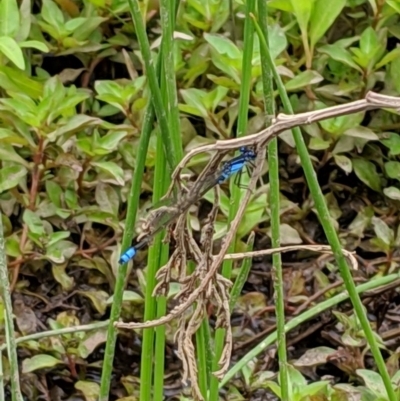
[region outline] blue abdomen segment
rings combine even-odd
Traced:
[[[245,160],[237,160],[234,162],[227,162],[230,163],[224,166],[224,170],[219,178],[218,182],[221,183],[223,182],[231,176],[242,169],[243,168],[245,164]]]
[[[252,150],[243,147],[240,148],[241,155],[238,156],[228,161],[223,165],[222,172],[218,180],[219,184],[223,182],[236,173],[243,169],[246,164],[252,161],[256,158],[256,153]]]
[[[135,247],[130,247],[121,255],[119,260],[118,263],[121,264],[125,264],[127,263],[136,255],[137,251]]]

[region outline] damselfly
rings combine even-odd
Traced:
[[[241,154],[223,163],[220,169],[204,177],[204,179],[200,180],[191,188],[189,192],[185,195],[173,205],[168,207],[163,206],[151,213],[152,217],[147,225],[148,232],[142,241],[126,250],[121,256],[119,262],[121,264],[126,263],[134,257],[139,249],[143,248],[156,234],[175,220],[207,192],[216,185],[221,184],[233,175],[243,169],[247,164],[251,164],[256,158],[256,154],[254,150],[243,147],[240,150]]]
[[[217,183],[220,184],[236,173],[243,169],[247,164],[252,164],[256,157],[256,153],[253,150],[242,147],[240,149],[241,154],[228,161],[223,164]]]

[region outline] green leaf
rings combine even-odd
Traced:
[[[227,77],[223,76],[218,76],[210,74],[207,74],[207,78],[211,81],[215,83],[217,85],[222,86],[235,91],[240,91],[240,85],[231,79]]]
[[[300,371],[299,371],[292,366],[293,365],[288,365],[289,379],[291,381],[293,388],[301,389],[307,386],[307,381]]]
[[[74,281],[73,277],[70,277],[66,271],[67,263],[62,263],[64,264],[53,264],[52,267],[52,273],[54,278],[61,286],[63,290],[64,291],[71,291],[73,288],[75,280]]]
[[[110,295],[106,292],[101,290],[92,290],[88,291],[78,291],[76,292],[88,298],[92,301],[93,305],[100,314],[102,315],[106,312],[107,306],[107,301]]]
[[[400,55],[400,48],[395,48],[397,49],[394,49],[388,53],[382,58],[380,62],[375,65],[375,68],[378,69],[395,60],[399,59]]]
[[[219,86],[207,93],[204,99],[204,103],[207,108],[214,113],[215,113],[216,108],[220,106],[221,102],[225,99],[229,89],[222,87]]]
[[[62,361],[50,355],[40,354],[41,355],[36,355],[31,358],[27,358],[23,360],[22,365],[22,373],[26,374],[37,370],[47,368],[51,368],[59,364],[63,364]]]
[[[381,141],[386,147],[390,149],[390,155],[392,156],[396,156],[400,154],[400,135],[396,133],[389,132],[385,132],[384,135],[388,138],[386,139],[381,139]]]
[[[0,141],[2,144],[19,145],[28,145],[28,141],[17,133],[10,129],[4,128],[0,128]],[[24,162],[26,162],[25,159]]]
[[[64,17],[62,12],[54,2],[50,0],[43,0],[42,4],[41,15],[44,20],[49,24],[58,30],[59,28],[64,26]]]
[[[82,392],[86,401],[95,401],[98,399],[100,392],[100,385],[95,382],[93,382],[80,380],[76,382],[75,387],[78,390]]]
[[[106,0],[88,0],[89,3],[93,4],[97,7],[102,8],[106,7]],[[115,10],[114,11],[115,13]]]
[[[123,171],[121,167],[115,163],[110,161],[100,161],[98,162],[92,162],[91,165],[98,168],[104,172],[108,175],[114,178],[116,182],[115,183],[122,186],[125,184]]]
[[[383,55],[385,51],[386,45],[386,35],[385,31],[381,31],[379,36],[372,27],[367,27],[369,28],[365,29],[360,38],[359,48],[350,48],[354,55],[353,58],[355,62],[368,71],[374,68],[375,64]]]
[[[379,239],[381,239],[387,246],[391,246],[394,240],[394,233],[392,229],[390,229],[388,225],[381,219],[374,216],[371,221],[374,228],[375,233]]]
[[[57,28],[59,27],[53,27],[53,26],[42,21],[38,21],[37,23],[43,32],[49,34],[50,36],[58,41],[60,41],[62,38],[62,32]]]
[[[110,131],[108,134],[100,138],[97,142],[100,147],[106,150],[111,151],[116,150],[122,139],[128,135],[129,134],[125,131]]]
[[[81,268],[88,269],[95,269],[99,271],[103,275],[104,275],[106,280],[111,288],[114,289],[115,283],[115,277],[111,269],[109,264],[111,260],[105,260],[104,258],[95,256],[89,260],[87,259],[80,259],[78,263]],[[119,257],[119,251],[118,254]]]
[[[327,390],[325,390],[329,383],[329,381],[321,381],[323,380],[308,384],[305,386],[300,387],[300,388],[298,393],[299,399],[304,399],[311,398],[315,395],[319,393],[325,394]]]
[[[107,226],[111,227],[115,230],[120,230],[120,222],[113,213],[112,214],[98,210],[98,207],[92,208],[86,207],[88,208],[83,208],[80,212],[79,221],[82,222],[88,221],[98,223]]]
[[[269,50],[273,59],[275,59],[287,48],[288,42],[285,33],[284,29],[278,24],[273,24],[272,26],[268,26],[268,32]],[[258,44],[258,36],[256,36]]]
[[[79,342],[79,345],[77,349],[79,357],[85,359],[102,344],[107,341],[107,328],[94,330],[90,333],[86,335],[84,340]],[[119,399],[119,401],[129,401],[130,396],[124,397]],[[85,401],[92,401],[88,396],[89,392],[84,393],[86,398]],[[93,397],[93,401],[98,401],[98,394]],[[78,382],[75,386],[75,388],[79,389],[77,386]],[[136,401],[134,400],[130,399],[132,401]]]
[[[353,159],[352,161],[355,173],[360,180],[369,187],[377,192],[381,192],[381,183],[379,174],[377,173],[375,164],[367,160],[363,159]]]
[[[352,172],[352,164],[351,160],[347,157],[346,156],[337,154],[338,155],[334,155],[334,159],[336,164],[346,172],[346,174],[348,174]]]
[[[238,237],[243,237],[241,236],[247,235],[260,223],[265,220],[265,206],[268,202],[266,193],[252,199],[246,209],[245,218],[241,222],[238,231]],[[230,200],[226,196],[224,197],[221,196],[221,199],[226,199],[225,204],[226,204],[225,213],[227,215],[229,214]],[[242,174],[241,181],[245,178],[245,174]],[[225,227],[226,230],[226,224]]]
[[[38,115],[37,110],[36,104],[28,97],[24,95],[20,94],[16,94],[14,99],[12,98],[8,98],[0,99],[1,103],[8,107],[7,109],[16,114],[21,120],[30,125],[36,128],[40,126],[41,122]]]
[[[211,48],[211,60],[214,65],[221,71],[226,75],[230,77],[239,85],[241,81],[241,72],[242,64],[240,59],[230,59],[228,56],[219,54],[212,46]]]
[[[350,224],[348,228],[351,234],[356,236],[360,238],[364,236],[364,233],[366,229],[369,225],[371,220],[371,218],[374,214],[374,211],[371,205],[363,208],[359,211],[357,215],[354,219]]]
[[[378,36],[374,29],[370,26],[369,27],[365,29],[360,38],[360,49],[363,54],[367,56],[372,57],[376,52],[380,44],[379,41]]]
[[[95,82],[95,89],[98,95],[111,94],[119,98],[121,98],[121,93],[123,89],[123,87],[117,82],[109,80],[100,80]]]
[[[367,388],[373,392],[377,397],[384,395],[386,400],[387,394],[386,390],[381,376],[377,373],[371,370],[363,369],[357,369],[356,371],[357,375],[361,377],[364,381]]]
[[[142,296],[138,293],[133,291],[127,290],[126,289],[123,293],[123,302],[131,302],[140,305],[144,303],[144,300]],[[107,304],[111,306],[114,301],[114,295],[113,295],[107,300]]]
[[[67,133],[71,134],[81,130],[86,127],[91,126],[96,126],[100,125],[103,121],[101,119],[93,117],[86,115],[79,114],[72,117],[68,119],[66,124],[49,134],[48,135],[48,141],[55,141],[59,137]]]
[[[185,104],[181,104],[181,102],[178,106],[180,111],[183,113],[185,113],[200,117],[204,117],[204,113],[200,111],[194,106],[190,106]]]
[[[396,179],[400,181],[400,162],[394,161],[390,161],[385,163],[385,169],[388,176],[393,179]]]
[[[312,10],[314,6],[315,0],[290,0],[291,5],[301,31],[304,35],[306,33]]]
[[[297,360],[293,364],[296,368],[307,367],[315,367],[320,365],[324,365],[329,357],[337,353],[337,351],[333,348],[322,346],[317,347],[309,349]],[[325,281],[325,277],[322,278],[327,286],[329,284],[329,280]]]
[[[1,193],[16,186],[20,183],[21,179],[25,177],[27,173],[27,169],[21,165],[16,166],[7,166],[0,170],[0,193]]]
[[[331,141],[328,141],[321,138],[313,137],[312,137],[309,144],[309,148],[313,150],[322,150],[327,149],[330,147]]]
[[[300,236],[297,230],[285,223],[284,223],[280,225],[280,242],[282,245],[293,244],[299,244],[303,243],[303,241]]]
[[[88,18],[80,17],[69,20],[69,21],[66,22],[64,26],[67,32],[70,33],[74,32],[77,29],[87,22]]]
[[[128,106],[120,96],[118,97],[112,94],[102,94],[104,95],[99,95],[98,94],[97,99],[109,104],[121,111],[122,113],[126,114],[127,110],[124,108]]]
[[[50,238],[47,245],[49,246],[53,245],[62,240],[67,238],[72,234],[68,231],[57,231],[59,232],[52,233],[50,236]]]
[[[26,225],[28,226],[30,232],[34,234],[41,235],[45,234],[44,225],[43,227],[43,222],[37,214],[29,209],[25,209],[23,216],[23,220]]]
[[[0,36],[6,36],[13,37],[18,31],[20,23],[20,17],[19,13],[17,0],[1,0],[0,5]]]
[[[359,126],[352,128],[346,130],[343,134],[344,135],[350,136],[352,137],[364,139],[368,141],[375,140],[379,140],[379,138],[374,132],[374,131],[367,127]]]
[[[72,35],[76,40],[81,41],[87,40],[88,38],[99,25],[105,21],[107,21],[107,18],[99,17],[89,17],[91,18],[86,18],[86,22],[78,28],[74,30]]]
[[[19,23],[19,29],[17,33],[14,37],[18,43],[19,42],[26,40],[29,36],[31,29],[31,0],[22,0],[19,11],[20,15],[20,22],[22,19],[23,23],[23,24]]]
[[[76,106],[85,100],[89,97],[88,93],[84,93],[81,91],[75,94],[67,93],[63,101],[51,115],[51,122],[60,115],[64,117],[70,118],[71,115],[75,114]],[[102,122],[102,120],[97,119],[97,121]],[[89,117],[88,115],[84,117]],[[72,87],[68,88],[71,89]]]
[[[186,104],[194,109],[196,114],[194,115],[200,115],[205,118],[208,118],[208,112],[205,106],[205,98],[207,93],[199,89],[195,88],[190,88],[188,89],[182,89],[180,92],[181,95]]]
[[[43,85],[37,81],[28,77],[25,72],[16,70],[9,67],[4,66],[0,66],[0,87],[2,87],[6,90],[18,93],[22,93],[34,99],[38,99],[42,95]]]
[[[112,213],[116,215],[118,214],[119,204],[119,197],[113,186],[103,183],[99,183],[96,188],[95,195],[96,201],[102,210],[108,212]]]
[[[286,0],[270,0],[268,3],[268,7],[278,9],[282,11],[289,12],[293,13],[294,11],[291,2],[290,2]]]
[[[372,9],[374,17],[375,16],[376,16],[378,12],[377,1],[380,1],[378,0],[368,0],[369,3]]]
[[[19,46],[22,48],[33,48],[42,51],[42,52],[47,53],[49,52],[49,49],[45,43],[39,41],[33,40],[28,40],[30,41],[25,41],[19,42]]]
[[[342,10],[346,4],[346,0],[338,0],[332,1],[320,0],[316,0],[311,14],[309,35],[311,47],[314,47],[320,38],[321,39],[333,23]]]
[[[69,208],[74,210],[78,209],[78,198],[77,194],[75,190],[71,188],[70,188],[65,191],[65,201],[67,205]]]
[[[365,112],[356,113],[351,115],[345,115],[328,119],[320,122],[320,124],[324,130],[336,136],[339,136],[343,134],[347,131],[353,128],[358,127],[361,122],[364,118]],[[354,131],[350,131],[355,135],[357,133]]]
[[[24,59],[23,54],[17,42],[13,38],[6,36],[0,36],[0,52],[1,52],[20,69],[23,70],[25,69],[25,63]]]
[[[385,76],[387,77],[385,81],[387,81],[390,86],[390,81],[392,84],[394,89],[397,93],[395,94],[400,94],[400,57],[394,60],[390,63],[389,70],[389,76]]]
[[[393,8],[399,15],[400,13],[400,2],[399,4],[398,0],[386,0],[386,4]]]
[[[49,199],[57,208],[61,208],[62,204],[61,203],[63,195],[63,192],[60,186],[60,185],[53,181],[49,180],[45,181],[46,192]]]
[[[46,258],[53,262],[58,264],[63,263],[71,258],[75,253],[78,247],[77,245],[70,241],[62,240],[50,245],[46,246]]]
[[[26,167],[27,168],[29,168],[29,163],[19,155],[11,145],[4,143],[0,146],[0,161],[11,161],[22,165]]]
[[[6,254],[13,257],[17,257],[21,255],[20,242],[20,238],[13,234],[12,236],[7,237],[5,242]]]
[[[400,189],[392,186],[390,187],[384,188],[383,193],[389,198],[395,200],[400,201]]]
[[[318,72],[311,70],[307,70],[302,72],[286,83],[285,86],[287,91],[292,91],[300,89],[312,84],[315,84],[320,82],[324,79],[323,78]]]
[[[34,118],[36,118],[37,107],[34,101],[30,98],[23,94],[17,93],[11,98],[6,98],[0,99],[2,104],[3,104],[12,112],[16,114],[22,118],[26,115],[30,114]]]
[[[264,384],[264,386],[267,390],[268,388],[279,398],[277,399],[281,399],[281,390],[280,386],[276,383],[268,380]]]
[[[242,56],[242,53],[234,43],[228,39],[222,36],[214,34],[209,34],[205,33],[204,36],[205,40],[221,55],[226,55],[229,59],[240,60]]]
[[[333,59],[361,72],[362,74],[362,69],[355,63],[352,57],[350,52],[344,48],[341,44],[337,43],[331,45],[324,45],[317,50],[326,54]]]

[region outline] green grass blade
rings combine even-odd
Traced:
[[[122,250],[126,249],[131,245],[134,234],[135,222],[138,209],[142,181],[148,147],[153,126],[155,114],[151,98],[148,103],[146,111],[138,148],[135,168],[133,174],[132,186],[128,200],[128,208],[122,244]],[[113,297],[114,295],[110,316],[110,323],[108,327],[107,341],[105,351],[105,355],[102,372],[100,391],[100,400],[107,400],[109,392],[117,336],[117,332],[113,323],[119,319],[121,311],[123,293],[127,271],[127,264],[119,267]],[[160,72],[161,63],[158,59],[156,70]]]
[[[364,331],[367,340],[388,394],[390,401],[396,401],[396,396],[387,370],[383,358],[359,296],[356,291],[356,287],[349,268],[343,253],[341,244],[331,220],[328,207],[322,192],[302,135],[300,128],[296,127],[292,131],[301,162],[311,194],[314,201],[318,216],[334,255],[344,282],[357,316]],[[278,91],[282,101],[285,113],[289,114],[293,114],[293,110],[281,79],[274,66],[273,60],[269,57],[268,61],[274,73],[274,78],[278,87]],[[258,24],[255,25],[260,38],[260,45],[268,51],[268,46],[264,39]]]
[[[246,17],[244,29],[243,55],[242,68],[242,78],[239,103],[238,125],[237,132],[238,137],[242,136],[247,132],[248,108],[250,98],[251,80],[251,74],[248,72],[251,71],[253,49],[254,35],[254,29],[253,22],[250,16],[255,11],[255,0],[248,0],[246,3]],[[217,329],[215,335],[215,351],[212,367],[213,371],[218,370],[218,361],[221,355],[223,349],[225,334],[225,329]],[[228,220],[232,221],[236,214],[241,198],[241,192],[239,187],[231,183],[232,202],[230,207]],[[211,374],[210,385],[209,400],[218,400],[218,380]],[[222,270],[222,275],[226,278],[230,279],[232,270],[232,261],[225,261]],[[233,252],[235,247],[235,242],[234,240],[229,249],[229,252]]]
[[[274,287],[274,294],[276,310],[279,368],[279,375],[282,401],[289,401],[289,390],[285,328],[285,310],[284,299],[283,278],[281,254],[277,253],[272,255],[273,265],[272,272]],[[271,141],[268,147],[269,179],[270,185],[269,198],[271,221],[271,239],[273,248],[280,247],[280,196],[278,142],[276,138]],[[273,90],[273,74],[271,68],[268,63],[268,57],[271,57],[266,48],[261,46],[260,50],[262,66],[263,90],[266,116],[275,116],[275,108]],[[258,13],[261,34],[262,34],[266,43],[269,43],[268,38],[268,16],[267,3],[262,0],[258,0]]]
[[[4,315],[5,337],[7,347],[7,351],[10,367],[10,375],[12,398],[13,401],[23,401],[19,379],[19,375],[17,351],[17,347],[15,341],[16,337],[14,327],[9,281],[8,272],[5,254],[5,245],[2,215],[0,212],[0,285],[1,295],[4,305]]]
[[[171,172],[177,164],[178,158],[171,139],[167,116],[163,99],[159,86],[155,70],[145,27],[140,10],[138,0],[128,0],[132,17],[134,22],[142,56],[146,67],[146,74],[151,92],[155,111],[160,127],[161,134],[163,141],[165,152],[169,156],[167,160]]]
[[[285,326],[285,334],[312,318],[331,308],[335,307],[342,302],[348,299],[349,295],[347,291],[345,291],[309,309],[305,312],[289,321]],[[224,386],[252,360],[262,352],[277,341],[277,331],[268,336],[249,352],[229,370],[221,382],[220,387]],[[371,280],[356,287],[356,292],[358,294],[384,286],[399,278],[399,274],[391,274],[391,275]]]
[[[166,261],[167,252],[162,248],[167,247],[161,242],[166,232],[164,231],[156,235],[152,246],[149,249],[148,262],[146,272],[146,285],[145,302],[144,321],[155,319],[157,308],[162,314],[162,304],[158,309],[158,299],[152,295],[156,284],[156,274],[161,264]],[[143,331],[143,339],[141,359],[140,380],[140,401],[146,401],[152,399],[152,379],[153,367],[155,328],[150,328]],[[157,143],[153,196],[153,201],[157,202],[165,192],[168,186],[168,175],[166,167],[166,162],[160,133],[158,134]],[[158,349],[160,350],[162,339],[158,338]],[[162,371],[164,366],[162,363]]]

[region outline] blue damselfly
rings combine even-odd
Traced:
[[[126,263],[136,255],[137,251],[147,245],[156,234],[174,221],[192,205],[214,186],[222,183],[256,159],[256,153],[251,149],[243,147],[240,150],[241,154],[223,163],[220,169],[206,176],[202,179],[197,181],[195,185],[180,199],[174,205],[168,206],[163,206],[151,212],[151,221],[147,225],[147,229],[148,233],[145,235],[144,239],[135,245],[127,249],[121,256],[119,262],[121,264]]]

